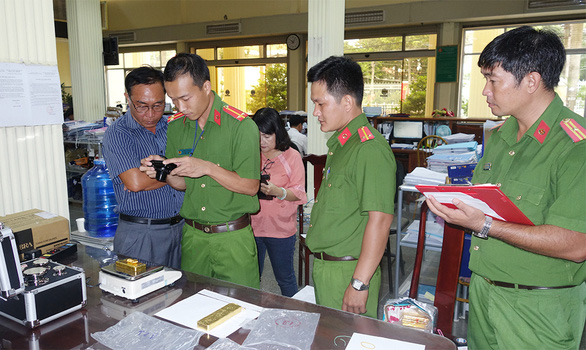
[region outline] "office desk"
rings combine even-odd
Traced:
[[[99,268],[98,263],[85,252],[84,246],[78,245],[78,254],[63,263],[84,268],[87,280],[88,304],[86,308],[63,317],[33,330],[0,316],[0,349],[85,349],[91,346],[94,349],[108,349],[91,338],[90,334],[98,331],[102,331],[113,325],[130,313],[138,310],[151,315],[166,307],[205,289],[268,308],[292,309],[321,314],[312,349],[344,349],[345,345],[340,336],[346,336],[346,343],[353,332],[357,332],[426,345],[426,349],[456,349],[455,344],[446,338],[418,330],[410,329],[365,317],[308,303],[219,280],[185,272],[180,280],[172,287],[165,288],[142,298],[138,304],[133,304],[131,301],[102,292],[97,285]],[[217,338],[211,336],[202,336],[195,349],[203,349],[211,345]],[[241,344],[248,334],[248,330],[241,329],[229,336],[233,340]]]
[[[407,173],[412,172],[418,165],[417,150],[413,149],[398,149],[391,149],[394,155],[397,162],[401,162],[403,164],[404,168]]]

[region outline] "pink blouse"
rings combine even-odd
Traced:
[[[260,237],[286,238],[294,235],[297,231],[297,226],[296,215],[298,205],[306,203],[307,199],[305,189],[305,172],[302,160],[300,154],[292,148],[290,148],[271,160],[275,161],[266,172],[270,175],[270,182],[277,186],[290,190],[299,200],[294,202],[285,200],[280,200],[276,197],[271,200],[260,200],[260,211],[256,214],[251,216],[251,224],[255,236]],[[267,162],[267,158],[261,153],[261,170]]]

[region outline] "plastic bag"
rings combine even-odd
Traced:
[[[196,330],[183,328],[147,315],[141,312],[134,312],[116,324],[101,332],[92,333],[91,336],[101,343],[115,350],[165,349],[174,350],[193,349],[198,343],[200,338],[204,333]]]
[[[221,338],[216,341],[209,347],[206,349],[211,350],[255,350],[252,348],[245,347],[227,338]]]
[[[260,314],[254,326],[242,345],[259,350],[264,349],[278,350],[285,349],[295,349],[299,350],[310,349],[312,343],[314,338],[320,315],[316,313],[310,313],[301,311],[278,309],[264,309]]]
[[[402,298],[398,299],[390,299],[385,303],[384,310],[383,321],[398,324],[412,328],[421,329],[429,332],[433,332],[436,323],[437,313],[437,308],[433,305],[421,302],[411,298]]]

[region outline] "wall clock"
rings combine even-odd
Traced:
[[[296,50],[300,45],[300,39],[298,35],[294,34],[289,34],[286,40],[287,46],[289,50]]]

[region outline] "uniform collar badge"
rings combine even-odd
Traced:
[[[538,126],[536,130],[533,135],[542,145],[550,129],[550,127],[542,120]]]
[[[338,140],[342,146],[346,143],[352,134],[349,130],[347,126],[338,136]]]
[[[221,114],[216,108],[214,111],[214,121],[219,125],[221,125]]]

